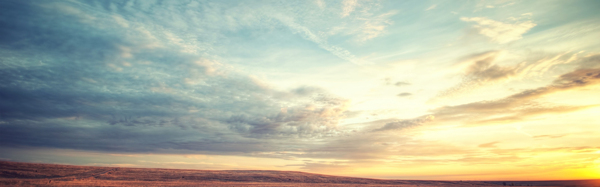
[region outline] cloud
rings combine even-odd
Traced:
[[[501,51],[490,51],[476,54],[462,58],[462,61],[454,65],[456,67],[462,71],[463,81],[456,86],[442,92],[436,97],[440,98],[447,97],[472,90],[480,86],[506,80],[518,74],[522,64],[512,67],[504,67],[494,64],[495,60],[501,55]]]
[[[490,52],[486,52],[482,54],[476,56],[464,62],[470,63],[466,69],[465,75],[471,79],[477,82],[487,82],[500,80],[511,76],[515,74],[518,67],[502,67],[493,64],[494,60],[498,57],[499,53],[500,52],[494,51]]]
[[[491,142],[478,145],[478,147],[483,148],[495,148],[496,146],[496,144],[500,143],[496,141],[497,142]]]
[[[432,10],[436,8],[437,6],[437,4],[434,4],[432,5],[426,9],[424,10],[427,11]]]
[[[322,9],[326,7],[326,5],[324,1],[322,0],[315,0],[315,4],[316,3],[318,7]]]
[[[321,158],[325,159],[330,158],[349,160],[348,165],[359,165],[362,163],[368,163],[368,165],[375,165],[383,163],[407,163],[420,158],[445,157],[452,155],[455,156],[472,152],[464,147],[454,145],[441,141],[429,141],[419,140],[412,138],[408,135],[396,130],[389,131],[378,131],[360,132],[347,136],[341,136],[320,145],[316,145],[308,149],[303,150],[303,154],[296,156],[301,156],[313,158]]]
[[[532,137],[535,138],[537,139],[538,138],[561,138],[568,135],[569,134],[561,134],[557,135],[537,135]]]
[[[393,82],[391,78],[387,77],[382,80],[384,80],[384,84],[387,85],[392,85],[400,87],[407,86],[411,85],[411,83],[406,82],[402,81],[398,81],[394,83]]]
[[[329,38],[333,38],[332,43],[336,41],[338,37],[349,37],[353,39],[355,44],[361,45],[384,34],[389,26],[393,24],[393,20],[392,17],[397,14],[397,10],[390,10],[382,13],[382,6],[377,2],[362,3],[355,0],[344,0],[342,3],[342,13],[341,18],[337,16],[331,16],[330,13],[338,11],[337,9],[330,8],[323,12],[317,12],[311,11],[311,14],[318,14],[320,17],[307,16],[303,13],[293,17],[289,12],[279,13],[295,19],[290,21],[301,25],[323,41],[327,41]],[[275,17],[282,17],[284,16],[278,15]],[[289,22],[290,20],[285,21]]]
[[[432,114],[441,121],[445,121],[466,120],[471,125],[481,125],[502,122],[504,123],[524,120],[528,117],[545,114],[570,112],[598,106],[596,105],[572,106],[561,106],[543,105],[534,101],[536,99],[553,93],[583,88],[600,84],[600,69],[578,69],[562,75],[553,81],[550,85],[533,89],[529,89],[497,100],[485,101],[476,102],[452,106],[445,106],[432,110]]]
[[[354,55],[348,51],[340,47],[331,45],[324,39],[313,33],[310,29],[295,22],[293,19],[286,16],[279,16],[275,18],[279,20],[284,24],[293,30],[298,33],[303,37],[308,40],[314,42],[324,49],[328,51],[334,55],[340,58],[348,61],[355,64],[360,65],[368,64],[370,63],[365,61],[358,58]]]
[[[519,161],[523,159],[523,158],[516,156],[467,156],[462,158],[453,160],[448,160],[447,162],[461,163],[470,164],[488,164],[507,163],[514,163]]]
[[[591,54],[589,55],[584,57],[579,63],[580,68],[599,68],[600,66],[600,54]]]
[[[393,84],[396,86],[400,86],[398,87],[403,86],[407,86],[412,84],[405,82],[403,82],[400,81]]]
[[[256,77],[241,72],[221,62],[217,51],[218,45],[212,43],[219,33],[244,22],[236,22],[221,28],[208,23],[211,16],[199,24],[180,15],[166,16],[173,13],[165,9],[177,7],[168,3],[152,11],[152,15],[140,14],[147,8],[158,5],[141,3],[139,9],[124,6],[125,13],[117,16],[112,12],[96,11],[54,11],[54,6],[34,5],[29,2],[17,1],[0,5],[17,10],[28,10],[5,12],[10,17],[19,18],[14,20],[3,19],[1,23],[12,25],[12,32],[5,32],[1,45],[0,70],[0,110],[2,123],[0,127],[0,146],[22,147],[29,146],[115,152],[154,152],[158,153],[203,152],[207,154],[246,154],[279,150],[290,150],[289,145],[301,139],[338,136],[344,132],[336,127],[347,112],[348,100],[333,95],[320,88],[306,86],[285,90],[276,90]],[[74,9],[96,9],[95,4],[63,2]],[[87,13],[96,19],[92,22],[82,22],[79,14]],[[190,32],[197,24],[205,25],[205,30]],[[202,33],[191,37],[180,33]],[[50,27],[46,23],[57,23]]]
[[[342,10],[341,17],[346,17],[350,15],[350,13],[352,13],[358,5],[358,1],[356,0],[343,0],[342,3]]]
[[[413,95],[412,93],[404,92],[397,95],[397,96],[401,97],[405,97]]]
[[[432,115],[425,115],[427,116],[422,116],[414,119],[406,120],[401,120],[393,122],[387,123],[382,127],[374,130],[374,132],[382,131],[386,131],[402,129],[418,126],[423,124],[434,120],[434,116]]]
[[[513,153],[534,154],[546,152],[547,153],[551,153],[549,152],[556,153],[590,153],[598,151],[600,147],[584,146],[576,146],[572,147],[556,147],[534,148],[525,148],[503,149],[496,149],[491,151],[495,153],[503,155]]]
[[[582,88],[595,85],[600,83],[600,69],[579,69],[562,75],[558,78],[554,80],[552,85],[535,89],[528,90],[511,96],[507,99],[518,100],[522,100],[534,98],[539,97],[556,92]]]
[[[522,109],[513,110],[513,114],[508,115],[500,117],[489,117],[485,119],[470,122],[470,124],[478,125],[487,124],[496,124],[517,122],[519,121],[526,120],[526,118],[539,115],[550,114],[559,114],[577,111],[595,107],[598,105],[586,105],[584,106],[545,106],[533,107]],[[504,112],[505,114],[509,114],[511,112]]]
[[[497,43],[502,44],[521,39],[523,34],[524,34],[537,25],[531,21],[528,21],[511,24],[492,20],[488,18],[482,17],[461,17],[460,20],[467,22],[474,22],[478,24],[473,26],[480,34],[489,37],[491,41]]]
[[[389,18],[397,13],[394,11],[390,11],[392,12],[385,13],[369,19],[366,19],[363,25],[362,25],[360,34],[358,34],[358,41],[363,42],[371,39],[377,37],[385,31],[385,28],[393,23]]]
[[[435,97],[431,101],[454,96],[458,94],[465,93],[477,89],[482,86],[491,85],[504,82],[515,79],[522,79],[526,77],[530,77],[539,76],[548,72],[549,69],[558,65],[571,63],[578,60],[581,65],[594,57],[578,57],[582,52],[575,53],[545,54],[538,57],[526,59],[518,64],[510,66],[501,66],[496,64],[498,60],[503,56],[504,51],[487,51],[480,53],[472,54],[461,58],[458,63],[454,64],[452,68],[457,69],[462,77],[462,81],[457,85],[442,91]]]
[[[499,8],[503,8],[509,6],[515,5],[516,3],[516,1],[508,0],[506,1],[480,1],[475,5],[475,9],[474,12],[478,12],[484,10],[484,9]]]
[[[338,131],[337,126],[339,120],[343,118],[346,111],[347,101],[334,98],[327,98],[321,97],[316,99],[314,103],[323,105],[319,106],[314,104],[303,107],[298,107],[286,108],[276,115],[270,116],[263,116],[259,117],[238,115],[232,117],[226,120],[227,124],[231,124],[233,129],[241,133],[251,137],[288,137],[292,136],[309,137],[313,137],[334,136]]]

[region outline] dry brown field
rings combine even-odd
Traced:
[[[302,172],[290,171],[248,170],[202,170],[168,169],[138,168],[80,166],[49,164],[27,163],[0,161],[0,186],[314,186],[318,187],[327,186],[415,186],[423,187],[438,186],[503,186],[503,182],[509,185],[522,186],[600,186],[600,180],[560,181],[455,181],[399,180],[385,180],[325,175]]]

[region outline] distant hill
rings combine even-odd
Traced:
[[[493,181],[435,181],[413,180],[385,180],[336,176],[324,175],[292,171],[244,170],[196,170],[174,169],[132,168],[80,166],[49,164],[25,163],[16,162],[0,161],[0,186],[36,186],[40,185],[45,186],[503,186],[503,182]],[[587,183],[574,181],[558,181],[563,183],[559,184],[554,181],[544,181],[547,183],[539,185],[549,186],[553,185],[560,186],[572,184],[579,186],[593,186],[593,182],[600,185],[600,181],[587,181]],[[508,182],[508,184],[523,185],[535,184],[530,182]]]

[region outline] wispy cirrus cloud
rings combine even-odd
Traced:
[[[432,10],[436,8],[437,6],[437,4],[434,4],[430,6],[426,9],[424,10],[427,11]]]
[[[524,120],[528,117],[545,114],[570,112],[599,106],[597,104],[578,106],[555,106],[538,104],[535,100],[544,96],[559,92],[583,88],[600,84],[600,69],[589,69],[585,68],[576,70],[564,74],[554,80],[552,84],[534,89],[530,89],[496,100],[476,102],[458,105],[442,107],[432,110],[432,115],[441,120],[466,120],[471,125],[479,125],[502,122],[512,122]]]
[[[406,120],[400,120],[392,122],[387,123],[382,127],[374,130],[374,132],[381,131],[385,131],[401,129],[408,128],[424,124],[425,123],[432,121],[435,117],[432,115],[427,115],[425,116],[419,117],[414,119]]]
[[[478,145],[478,147],[483,148],[494,148],[497,146],[495,145],[501,142],[495,141],[495,142],[491,142]]]
[[[342,3],[342,10],[341,17],[345,17],[350,15],[356,8],[359,5],[357,0],[343,0]]]
[[[475,89],[480,86],[506,80],[518,74],[520,69],[519,65],[512,67],[507,66],[507,67],[500,66],[495,64],[495,61],[501,53],[500,51],[488,51],[490,52],[485,52],[466,57],[460,62],[454,65],[462,70],[463,80],[457,85],[441,92],[438,96],[438,98],[448,97]]]
[[[394,23],[391,21],[390,17],[396,14],[397,13],[393,11],[391,12],[385,13],[371,18],[365,19],[365,21],[357,37],[358,37],[358,41],[363,42],[374,38],[377,37],[385,31],[386,27]]]
[[[291,18],[284,16],[276,18],[280,20],[280,21],[292,29],[297,32],[303,37],[308,40],[314,42],[324,49],[330,52],[334,55],[342,59],[346,60],[355,64],[360,65],[369,64],[369,63],[357,57],[347,50],[340,47],[329,44],[326,39],[319,36],[315,34],[308,28],[297,23]]]
[[[568,52],[557,54],[545,54],[540,57],[526,59],[514,65],[506,65],[502,66],[497,64],[505,51],[488,51],[474,54],[461,58],[459,62],[454,64],[452,68],[457,69],[462,78],[461,82],[454,86],[442,91],[430,101],[433,101],[449,97],[453,97],[460,94],[470,92],[484,86],[491,85],[498,83],[502,83],[516,79],[522,79],[528,77],[538,77],[548,72],[549,69],[562,64],[567,64],[576,61],[581,61],[590,58],[580,58],[581,52],[574,53]]]
[[[524,34],[537,25],[531,21],[527,21],[514,23],[507,23],[498,21],[483,17],[461,17],[460,20],[467,22],[474,22],[477,24],[472,27],[477,30],[480,34],[490,38],[492,42],[502,44],[514,41],[521,39],[523,34]]]

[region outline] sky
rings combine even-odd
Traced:
[[[392,179],[465,180],[547,180],[600,178],[600,28],[600,0],[486,0],[444,1],[440,0],[390,1],[381,0],[229,1],[37,1],[3,0],[0,4],[0,160],[100,166],[231,170],[236,169],[300,171],[334,175]]]

